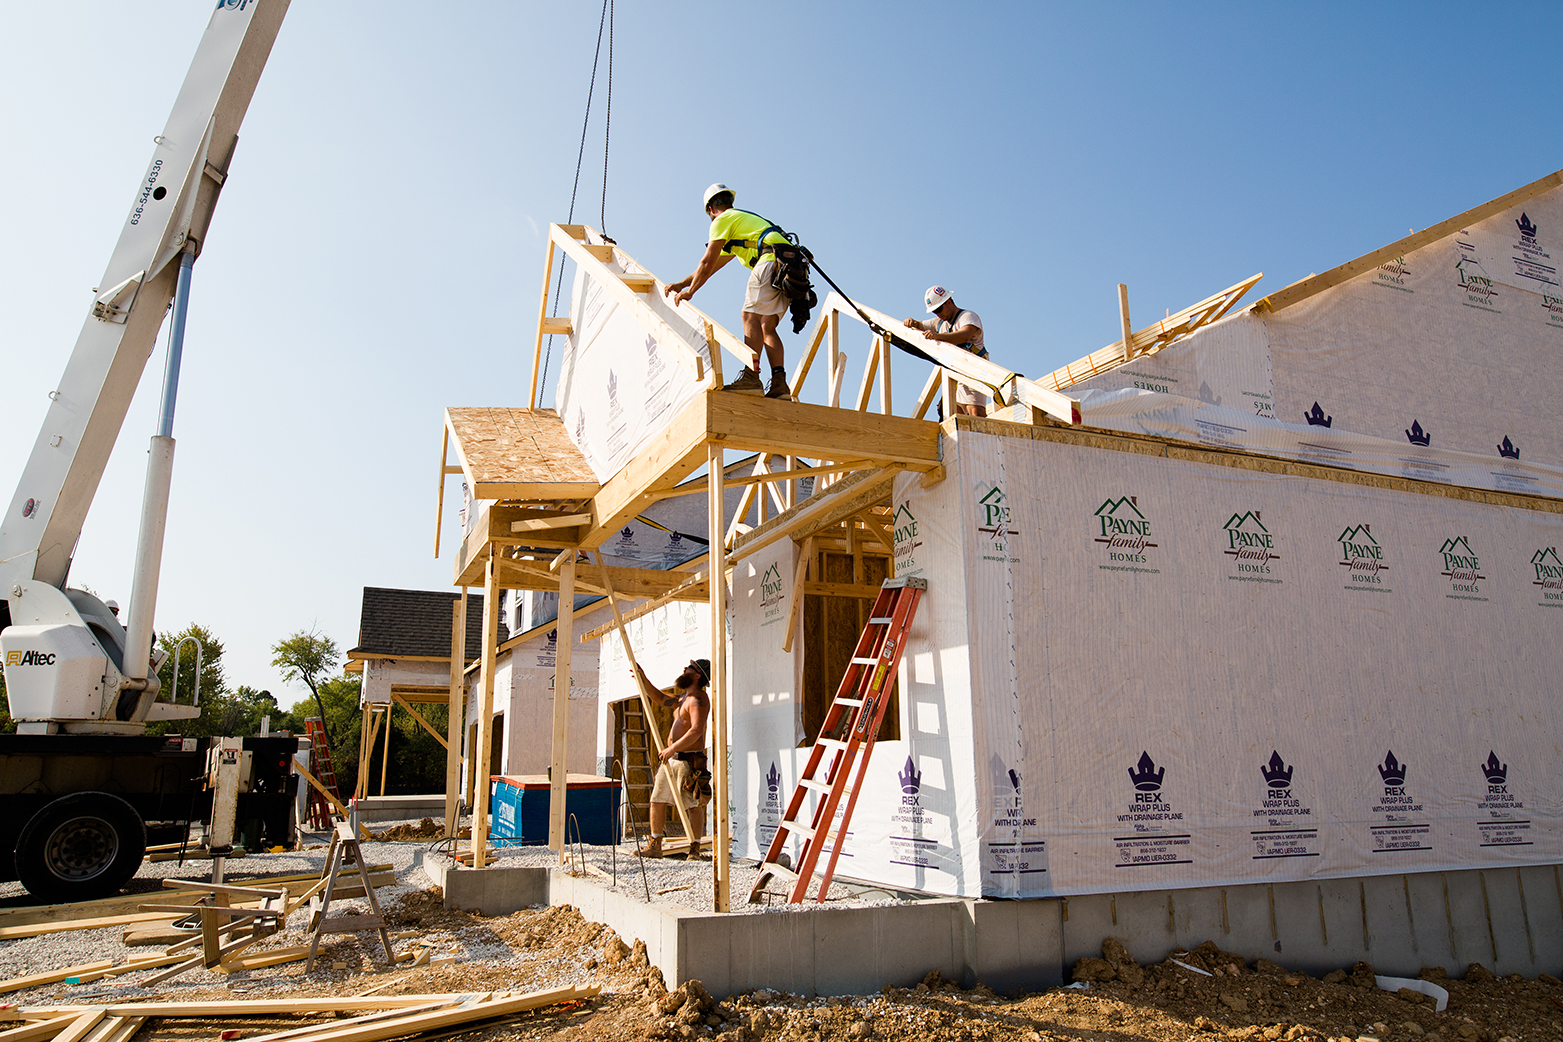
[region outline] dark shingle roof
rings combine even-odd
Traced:
[[[381,655],[388,657],[409,656],[449,658],[453,603],[460,595],[452,592],[407,590],[365,587],[363,593],[358,644],[351,653],[368,656]],[[467,605],[465,658],[470,661],[481,656],[483,599],[482,594],[469,594]],[[502,619],[499,625],[499,639],[502,643],[509,636]]]

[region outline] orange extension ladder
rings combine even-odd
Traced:
[[[821,853],[829,842],[829,856],[820,880],[817,902],[825,900],[895,678],[909,630],[928,582],[917,577],[885,580],[798,783],[762,863],[760,874],[751,892],[749,903],[758,903],[770,878],[783,877],[793,881],[788,903],[801,903],[807,896]],[[780,862],[790,834],[805,838],[795,872]],[[811,791],[820,794],[807,824],[803,823],[807,794]],[[844,793],[847,798],[838,821],[836,817]]]
[[[311,743],[311,768],[316,778],[340,801],[340,794],[329,747],[321,718],[310,717],[305,720],[306,734]],[[332,828],[334,823],[334,809],[322,793],[311,786],[308,810],[311,829],[323,830]]]

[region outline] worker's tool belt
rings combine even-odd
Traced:
[[[748,240],[728,240],[723,249],[727,252],[739,247],[757,249],[757,258],[770,254],[775,256],[777,262],[771,273],[771,285],[784,293],[788,299],[794,334],[801,332],[808,323],[812,309],[818,305],[818,298],[812,286],[809,271],[813,255],[798,243],[798,237],[767,221],[767,226],[752,243]],[[785,237],[787,241],[780,243],[767,243],[763,240],[773,231]]]
[[[683,784],[684,790],[699,803],[712,797],[711,774],[708,768],[708,758],[705,752],[682,752],[675,754],[676,758],[685,762],[690,766]]]

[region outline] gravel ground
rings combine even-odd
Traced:
[[[681,856],[656,859],[637,858],[635,844],[627,843],[617,846],[572,846],[570,860],[564,867],[579,871],[582,862],[610,876],[597,881],[610,889],[641,900],[698,911],[714,910],[714,876],[709,854],[694,863]],[[813,901],[800,905],[788,905],[782,881],[772,880],[760,904],[748,905],[748,897],[759,872],[755,862],[734,859],[731,863],[730,890],[733,913],[788,913],[817,907]],[[832,885],[827,903],[831,906],[854,907],[907,903],[916,898],[879,887],[836,880]],[[560,860],[550,848],[538,846],[512,846],[492,848],[502,866],[557,867]]]

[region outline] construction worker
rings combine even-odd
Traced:
[[[984,359],[989,357],[985,347],[981,319],[975,312],[959,308],[949,290],[939,285],[928,287],[925,296],[926,312],[936,317],[925,320],[906,318],[903,325],[922,331],[929,339],[958,346]],[[981,417],[986,415],[988,397],[970,388],[967,384],[957,382],[955,414]]]
[[[772,246],[788,244],[785,234],[761,216],[734,208],[735,192],[723,183],[714,183],[704,191],[703,207],[711,222],[707,248],[693,274],[667,286],[664,293],[674,296],[675,305],[690,299],[712,276],[737,256],[750,270],[741,316],[744,339],[753,355],[752,367],[747,367],[722,390],[785,400],[792,399],[785,375],[784,346],[777,331],[779,320],[788,311],[789,299],[776,276],[776,259]],[[771,366],[769,389],[763,385],[758,374],[762,344]]]
[[[654,686],[637,663],[632,667],[635,677],[646,697],[656,704],[676,706],[667,744],[661,752],[650,799],[650,839],[639,851],[643,857],[661,857],[663,833],[674,799],[678,800],[689,814],[691,832],[688,860],[697,860],[705,821],[705,805],[711,794],[705,742],[710,705],[707,689],[710,679],[710,662],[706,659],[692,659],[675,682],[676,695],[668,695]]]

